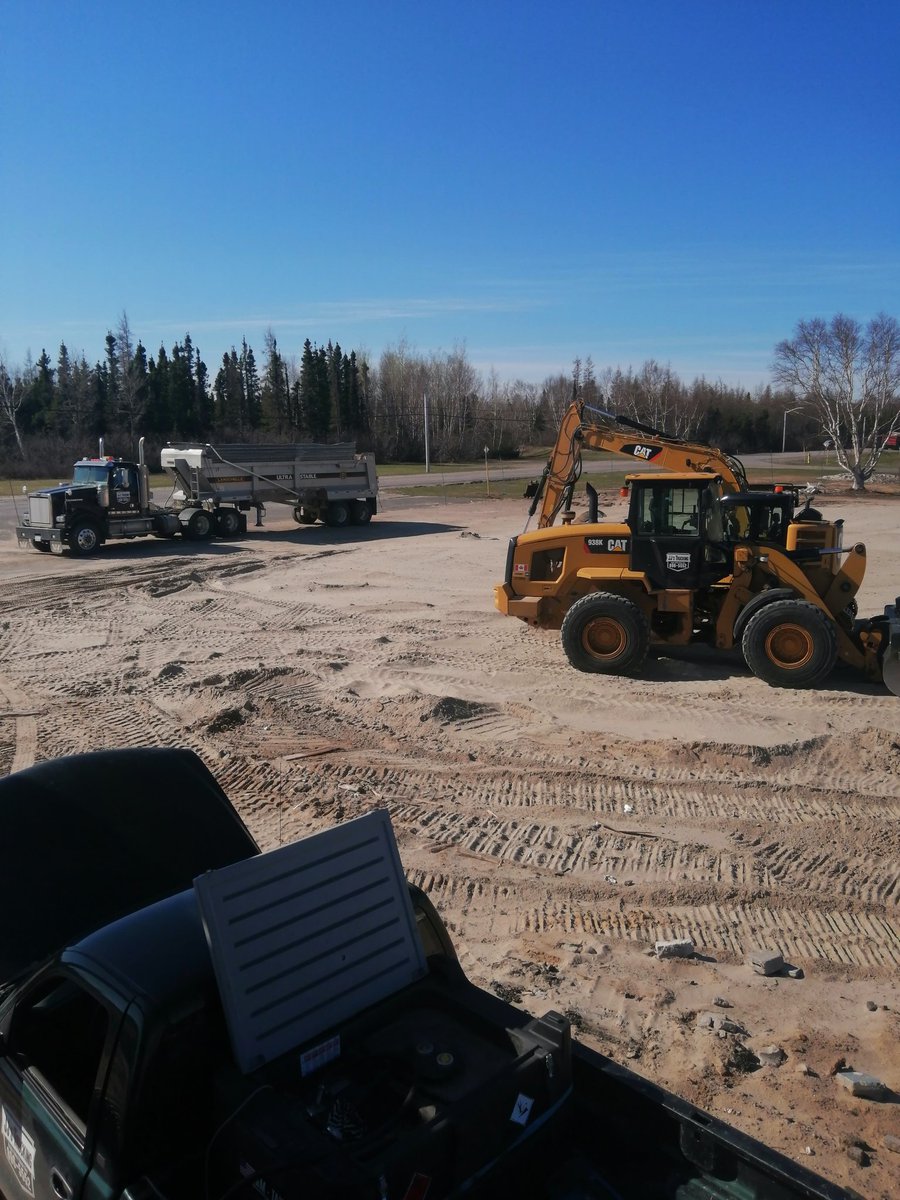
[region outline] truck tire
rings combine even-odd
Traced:
[[[611,674],[631,674],[640,670],[648,653],[650,637],[648,620],[638,606],[624,597],[609,593],[598,592],[582,597],[571,606],[562,623],[561,638],[564,651],[572,666],[581,671]]]
[[[293,516],[295,521],[299,524],[313,524],[318,520],[317,515],[297,505],[293,510]]]
[[[232,538],[238,536],[241,531],[241,517],[237,509],[227,507],[216,510],[215,530],[218,535],[224,538]]]
[[[326,525],[337,528],[345,527],[350,523],[351,515],[348,503],[341,501],[329,503],[325,511],[324,518]]]
[[[97,552],[102,544],[100,532],[96,524],[89,520],[83,519],[74,524],[69,533],[68,542],[71,555],[81,557],[91,556]]]
[[[212,514],[204,510],[199,510],[192,515],[187,524],[186,535],[190,540],[201,541],[209,540],[213,536],[215,523]]]
[[[820,684],[833,669],[837,658],[837,640],[834,622],[817,605],[801,600],[779,600],[766,605],[751,617],[744,631],[741,647],[746,662],[756,676],[773,687],[806,688]]]
[[[354,525],[365,525],[371,522],[372,513],[368,504],[365,501],[355,500],[351,507],[351,520]]]

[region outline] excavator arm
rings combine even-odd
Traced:
[[[742,492],[748,488],[745,472],[740,460],[714,447],[688,442],[581,402],[573,402],[563,416],[556,441],[542,475],[534,490],[529,518],[540,508],[538,528],[550,527],[561,512],[571,507],[573,491],[582,470],[583,449],[603,450],[664,469],[708,474],[720,477],[728,491]]]

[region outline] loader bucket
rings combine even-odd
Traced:
[[[900,696],[900,596],[896,604],[885,608],[885,617],[887,621],[887,640],[882,663],[882,669],[883,679],[886,685],[895,695]]]

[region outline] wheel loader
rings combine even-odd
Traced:
[[[900,597],[881,614],[860,620],[856,600],[866,567],[865,545],[843,546],[843,520],[826,521],[794,484],[751,486],[740,460],[715,447],[687,441],[577,401],[568,408],[541,479],[530,486],[529,520],[539,510],[538,528],[510,540],[504,582],[494,587],[497,610],[541,628],[560,630],[563,649],[571,665],[582,671],[616,674],[639,673],[650,649],[701,644],[723,651],[739,650],[753,673],[773,687],[808,688],[822,684],[839,660],[900,696]],[[627,475],[628,515],[624,522],[600,522],[596,490],[587,485],[588,519],[578,521],[572,507],[584,449],[609,451],[660,469]]]

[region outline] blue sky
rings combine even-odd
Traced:
[[[864,320],[883,310],[900,317],[900,4],[895,0],[557,0],[417,0],[246,3],[7,0],[2,23],[3,69],[0,75],[0,352],[12,366],[47,349],[54,362],[60,341],[95,362],[122,312],[151,353],[190,333],[212,373],[244,335],[260,357],[268,327],[286,355],[299,354],[305,338],[378,353],[402,340],[424,355],[463,345],[476,367],[536,382],[590,355],[598,368],[665,361],[688,381],[698,374],[752,387],[767,380],[774,347],[802,318],[844,311]]]

